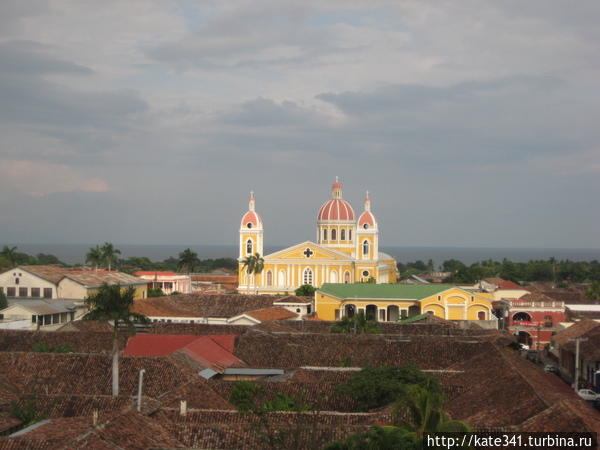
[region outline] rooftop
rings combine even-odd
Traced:
[[[367,283],[337,284],[325,283],[318,291],[340,298],[381,299],[420,299],[425,298],[455,287],[451,285],[433,284],[420,285],[404,284],[375,284]]]

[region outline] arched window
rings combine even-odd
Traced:
[[[352,231],[350,228],[348,231],[348,240],[351,241],[352,239]]]
[[[342,229],[340,233],[340,238],[343,242],[344,241],[346,236],[345,233],[345,229]]]
[[[333,270],[332,270],[330,274],[330,282],[332,283],[336,283],[338,282],[337,271]]]
[[[363,243],[363,255],[368,255],[369,253],[369,243],[366,239]]]
[[[327,229],[323,229],[323,240],[326,241],[327,241],[328,236],[327,235]]]
[[[550,315],[546,315],[544,318],[544,327],[551,328],[553,325],[553,317]]]
[[[310,268],[306,268],[303,273],[303,284],[313,285],[313,274]]]
[[[349,282],[350,284],[350,272],[346,271],[344,275],[344,283],[348,284]]]
[[[286,286],[286,278],[284,270],[280,270],[278,276],[278,285],[281,286]]]
[[[273,278],[272,273],[271,271],[267,271],[266,278],[267,282],[267,286],[272,286],[273,284]]]
[[[332,229],[331,232],[331,240],[334,241],[337,239],[336,233],[336,229]]]
[[[246,243],[246,253],[248,254],[252,254],[253,252],[253,243],[251,239],[248,239]]]

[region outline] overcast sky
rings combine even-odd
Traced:
[[[372,193],[372,208],[380,224],[382,246],[600,247],[600,3],[596,0],[561,1],[547,0],[370,0],[234,1],[102,0],[1,0],[0,13],[0,242],[67,243],[237,244],[237,231],[251,188],[256,192],[257,209],[264,219],[266,244],[292,244],[314,238],[317,210],[328,197],[336,174],[344,184],[344,196],[359,213],[366,188]]]

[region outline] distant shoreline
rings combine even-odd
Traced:
[[[552,257],[558,260],[585,261],[600,260],[600,249],[552,249],[530,248],[494,248],[454,247],[416,247],[382,246],[380,250],[393,256],[400,262],[405,262],[421,260],[426,262],[431,258],[436,266],[450,259],[456,259],[468,265],[480,261],[489,259],[501,261],[505,258],[514,262],[526,262],[530,260],[547,260]],[[143,245],[121,244],[114,243],[116,247],[120,249],[122,258],[133,257],[146,257],[155,262],[162,261],[170,257],[177,257],[180,252],[189,247],[197,253],[200,259],[237,258],[238,254],[238,249],[236,245],[182,245],[157,244]],[[41,253],[52,254],[67,264],[75,264],[84,262],[86,252],[96,244],[42,244],[6,243],[18,246],[18,251],[33,255]],[[285,246],[265,246],[266,254],[285,248]]]

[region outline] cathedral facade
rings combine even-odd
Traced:
[[[364,201],[364,210],[357,218],[351,205],[342,196],[342,184],[336,180],[331,189],[331,198],[320,207],[317,217],[316,242],[306,241],[267,255],[263,255],[264,239],[264,231],[263,220],[256,210],[254,196],[252,192],[249,201],[249,208],[241,220],[239,235],[239,292],[245,294],[292,294],[299,286],[308,284],[318,288],[326,283],[396,283],[398,276],[396,262],[393,257],[379,251],[379,231],[378,224],[371,210],[371,202],[368,193]],[[263,270],[259,273],[248,274],[244,267],[244,261],[247,257],[258,253],[264,260]]]

